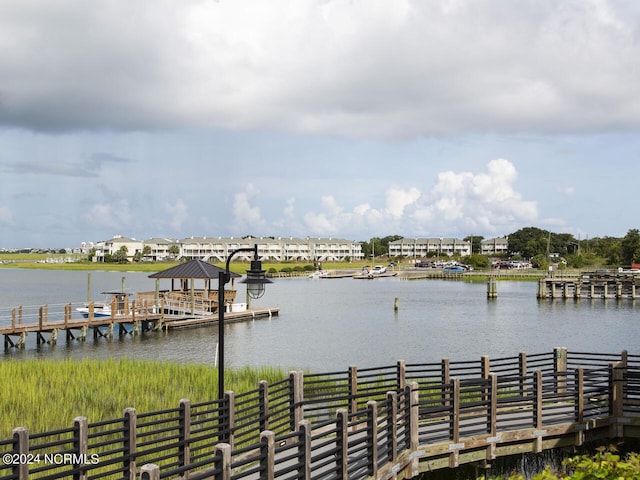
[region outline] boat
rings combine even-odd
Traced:
[[[93,317],[96,318],[112,316],[112,305],[116,306],[115,315],[124,315],[128,313],[129,305],[128,297],[132,294],[126,292],[118,291],[107,291],[100,293],[105,296],[104,302],[93,302]],[[92,302],[87,302],[81,307],[75,309],[85,318],[89,318],[90,314],[90,305]]]

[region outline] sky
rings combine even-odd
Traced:
[[[581,238],[620,236],[639,226],[638,191],[640,184],[640,3],[635,0],[135,0],[3,0],[0,4],[0,248],[72,247],[121,235],[138,239],[207,236],[333,237],[359,241],[391,235],[407,237],[498,237],[532,226]]]

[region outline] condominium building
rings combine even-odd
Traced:
[[[463,256],[467,256],[471,254],[471,242],[454,238],[404,238],[389,243],[389,257],[400,257],[419,258],[428,256],[433,254],[451,256],[456,255]]]
[[[112,255],[124,248],[128,259],[131,261],[136,253],[142,253],[143,247],[143,242],[132,238],[125,237],[121,235],[115,235],[112,239],[104,241],[97,242],[94,247],[95,249],[95,254],[93,257],[93,262],[104,262],[106,254],[112,256]]]
[[[112,254],[119,250],[122,246],[126,246],[128,259],[132,260],[136,252],[143,252],[143,259],[154,260],[162,260],[173,258],[198,259],[215,262],[225,262],[231,252],[241,248],[253,248],[257,243],[259,256],[262,260],[281,261],[332,261],[359,260],[364,259],[361,242],[335,238],[323,238],[263,237],[249,237],[245,238],[225,237],[192,236],[177,240],[160,238],[152,238],[142,242],[116,235],[113,239],[97,243],[94,261],[103,262],[106,254]],[[233,257],[238,260],[251,260],[253,252],[240,252]]]
[[[481,254],[486,255],[494,255],[507,254],[509,246],[507,237],[503,237],[501,238],[495,238],[481,241]]]

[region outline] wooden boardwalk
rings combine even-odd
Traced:
[[[132,302],[126,309],[126,314],[114,313],[109,316],[95,316],[90,309],[89,317],[85,318],[81,313],[76,311],[73,303],[61,305],[47,305],[31,307],[17,307],[2,315],[0,312],[0,334],[4,336],[4,348],[24,347],[28,333],[36,333],[37,345],[45,343],[56,344],[60,333],[64,334],[66,341],[75,340],[85,340],[90,333],[94,339],[102,337],[111,337],[116,334],[120,336],[128,334],[136,334],[160,330],[168,331],[179,328],[204,326],[218,323],[218,312],[208,312],[198,315],[183,314],[171,315],[164,313],[164,308],[157,309],[145,303],[141,305]],[[260,308],[234,312],[225,312],[225,322],[237,322],[269,317],[278,316],[279,308]]]
[[[224,398],[198,403],[183,399],[178,407],[156,412],[140,412],[128,407],[120,419],[90,421],[85,417],[76,417],[73,427],[49,432],[29,432],[27,428],[15,427],[12,438],[0,439],[0,453],[10,459],[44,457],[47,453],[68,454],[72,459],[65,463],[0,463],[0,480],[36,478],[93,478],[144,479],[177,478],[225,480],[291,479],[322,480],[400,480],[415,477],[422,473],[468,464],[487,469],[497,457],[541,452],[549,449],[640,438],[640,355],[578,352],[557,348],[549,352],[491,359],[485,355],[477,361],[449,361],[410,364],[400,360],[394,365],[315,374],[293,371],[286,379],[270,384],[261,381],[256,390],[240,393],[226,392]]]

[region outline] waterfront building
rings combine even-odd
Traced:
[[[174,239],[155,237],[144,241],[143,242],[143,254],[145,247],[149,247],[147,253],[143,255],[143,259],[150,261],[164,260],[172,258],[174,254],[172,253],[173,249],[171,247],[174,245],[178,245],[178,241]]]
[[[505,236],[500,238],[494,238],[481,241],[481,254],[486,255],[497,255],[504,254],[508,253],[509,243],[508,245],[508,240]]]
[[[459,239],[438,237],[439,238],[404,238],[389,243],[389,257],[421,258],[435,254],[439,256],[451,256],[458,255],[462,257],[467,256],[471,254],[471,242]]]
[[[105,255],[112,255],[119,251],[122,247],[126,248],[127,259],[131,261],[136,253],[141,253],[143,249],[143,242],[132,238],[125,237],[121,235],[115,235],[112,239],[104,241],[97,242],[95,246],[95,254],[93,258],[93,262],[104,262]]]
[[[248,237],[244,238],[226,237],[192,236],[177,240],[161,238],[153,238],[140,242],[117,235],[113,239],[97,243],[94,261],[103,262],[106,254],[114,255],[123,245],[127,247],[128,259],[132,260],[136,252],[143,252],[144,248],[148,247],[143,259],[160,261],[173,258],[180,259],[197,259],[219,263],[225,262],[231,252],[240,248],[251,248],[257,243],[259,256],[264,260],[277,261],[303,261],[314,262],[356,260],[362,260],[364,256],[360,242],[336,238],[318,238],[308,237],[304,239],[291,237]],[[240,252],[235,258],[239,260],[251,260],[253,253]]]

